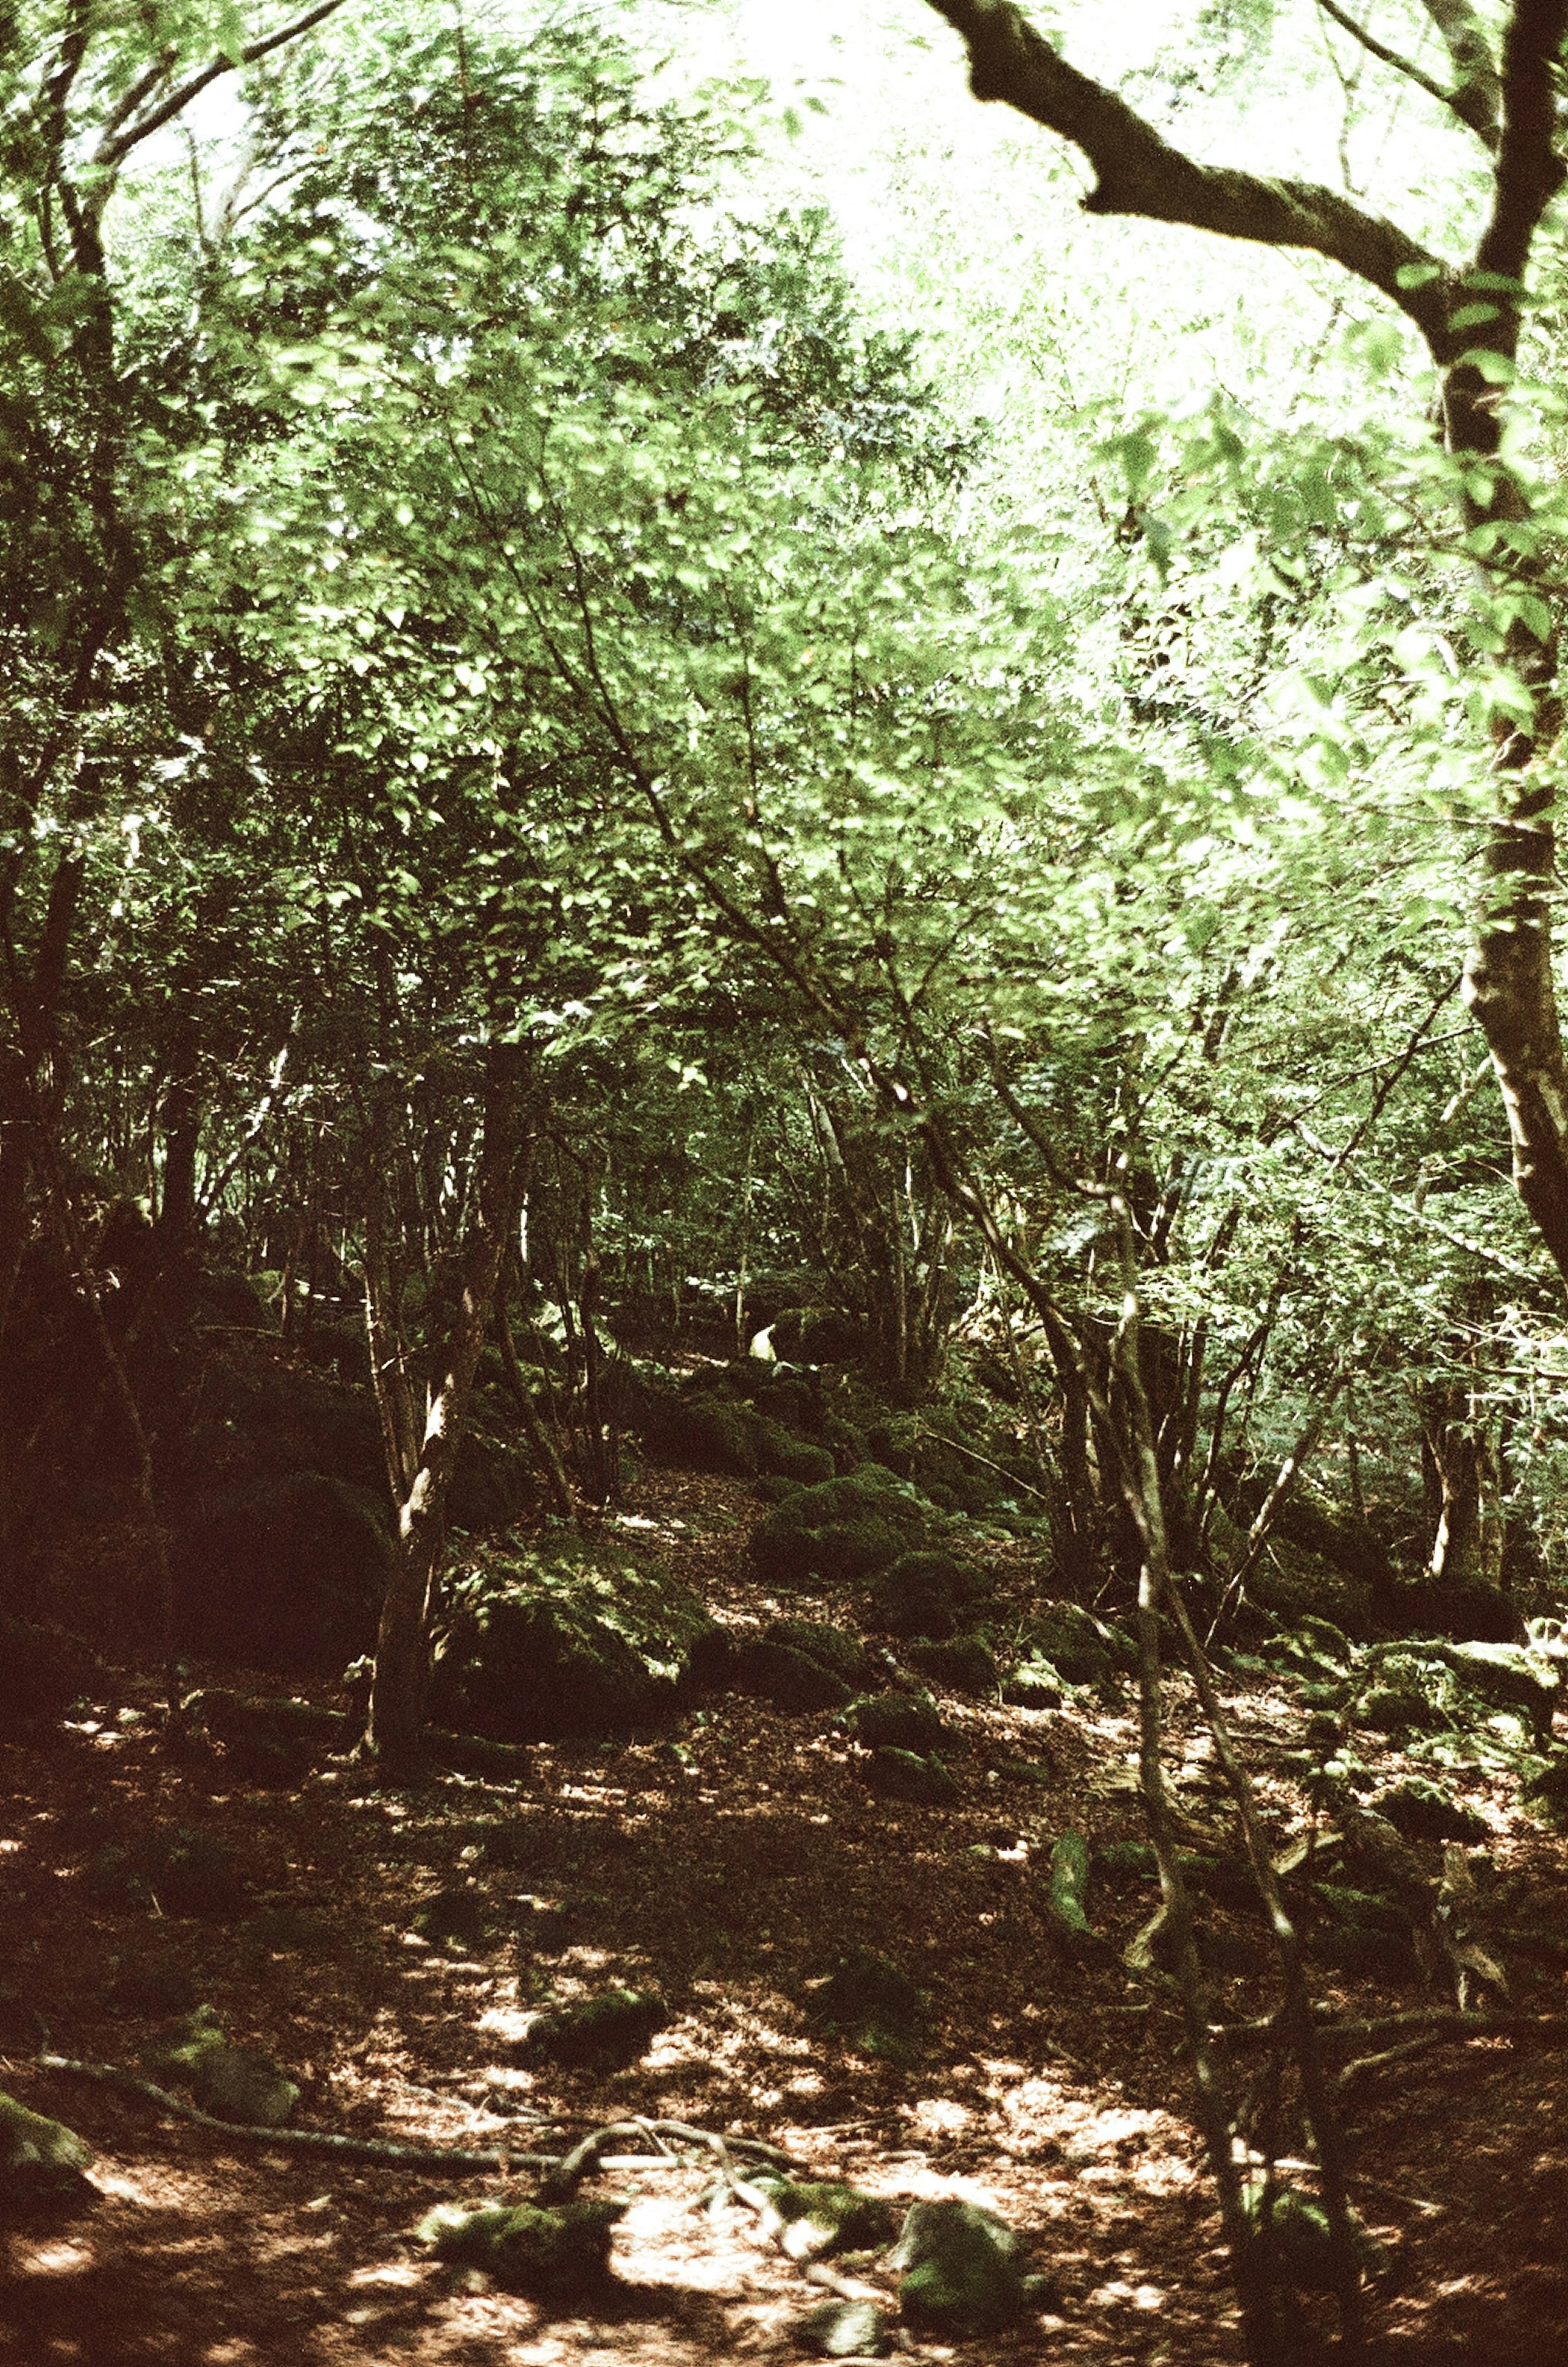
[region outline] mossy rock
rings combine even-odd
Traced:
[[[62,2124],[28,2110],[7,2095],[0,2094],[0,2216],[21,2216],[96,2202],[96,2191],[83,2173],[94,2158],[92,2148],[80,2136]]]
[[[104,2002],[117,2014],[143,2015],[178,2015],[188,2011],[197,2002],[195,1987],[187,1968],[177,1960],[162,1954],[144,1955],[130,1953],[115,1959]]]
[[[1483,1818],[1454,1800],[1428,1778],[1411,1777],[1376,1795],[1370,1805],[1406,1840],[1437,1842],[1475,1843],[1486,1840],[1489,1829]]]
[[[885,2357],[891,2350],[891,2330],[886,2314],[871,2301],[829,2300],[811,2309],[798,2321],[794,2330],[797,2346],[809,2356],[836,2359]]]
[[[763,1630],[763,1641],[784,1646],[815,1660],[856,1691],[869,1691],[876,1680],[876,1668],[862,1642],[842,1628],[822,1622],[785,1618],[773,1621]]]
[[[245,1913],[250,1893],[230,1848],[216,1836],[197,1829],[177,1827],[166,1833],[151,1835],[132,1843],[107,1843],[90,1855],[83,1868],[83,1889],[95,1905],[122,1913],[152,1909],[167,1917],[228,1921]]]
[[[1328,2214],[1319,2202],[1287,2185],[1275,2188],[1271,2195],[1261,2181],[1251,2181],[1243,2191],[1242,2206],[1250,2226],[1266,2246],[1276,2282],[1303,2293],[1326,2293],[1335,2290],[1333,2248]],[[1363,2276],[1380,2273],[1385,2257],[1353,2210],[1349,2214],[1351,2246],[1355,2267]]]
[[[1053,1664],[1037,1655],[1010,1670],[1001,1682],[1001,1700],[1005,1705],[1041,1711],[1060,1708],[1064,1698],[1062,1680]]]
[[[852,1698],[850,1685],[820,1660],[785,1644],[761,1640],[742,1648],[735,1659],[733,1681],[739,1689],[765,1700],[785,1713],[840,1710]]]
[[[866,1749],[889,1748],[924,1755],[942,1748],[953,1739],[933,1703],[925,1695],[886,1693],[860,1697],[850,1704],[840,1721],[847,1734]]]
[[[379,1607],[391,1563],[391,1541],[379,1500],[367,1490],[321,1471],[305,1471],[238,1488],[201,1511],[176,1540],[173,1556],[178,1637],[186,1649],[258,1668],[336,1674],[355,1655],[373,1648]]]
[[[1001,1677],[997,1659],[984,1637],[976,1634],[962,1634],[948,1640],[917,1639],[908,1647],[907,1656],[910,1662],[932,1682],[953,1691],[981,1697],[996,1693]]]
[[[965,2340],[998,2333],[1017,2322],[1029,2303],[1018,2237],[1003,2222],[976,2204],[949,2198],[912,2204],[887,2265],[902,2273],[898,2300],[905,2316],[914,2328],[944,2339]]]
[[[863,1778],[869,1788],[880,1797],[922,1806],[939,1807],[953,1806],[960,1796],[958,1785],[940,1759],[892,1748],[875,1749],[863,1770]]]
[[[549,2009],[536,2019],[517,2050],[522,2060],[548,2062],[564,2067],[591,2067],[603,2070],[623,2068],[640,2059],[670,2018],[668,2007],[658,1994],[619,1988],[595,1997]]]
[[[1129,1640],[1075,1603],[1064,1601],[1048,1604],[1030,1624],[1025,1635],[1034,1655],[1047,1662],[1070,1685],[1098,1685],[1126,1670],[1129,1660],[1136,1661]]]
[[[57,1717],[77,1699],[98,1689],[105,1678],[102,1665],[87,1647],[62,1628],[34,1623],[0,1614],[0,1716],[32,1719]]]
[[[793,2180],[769,2171],[751,2180],[766,2195],[783,2227],[779,2237],[781,2248],[793,2259],[807,2259],[846,2249],[880,2251],[892,2242],[900,2224],[898,2207],[884,2197],[840,2181]]]
[[[485,2271],[502,2287],[546,2299],[562,2301],[592,2296],[608,2279],[613,2230],[628,2205],[618,2200],[579,2200],[550,2209],[529,2203],[439,2204],[419,2225],[415,2236],[436,2258]]]
[[[1528,1807],[1556,1830],[1568,1830],[1568,1750],[1549,1759],[1545,1765],[1522,1785],[1522,1796]]]
[[[1356,1723],[1370,1730],[1395,1738],[1403,1734],[1440,1731],[1449,1722],[1422,1692],[1413,1686],[1383,1683],[1371,1687],[1362,1697],[1354,1716]]]
[[[281,2127],[288,2122],[301,2090],[269,2056],[231,2044],[209,2006],[202,2005],[154,2037],[142,2051],[141,2061],[154,2078],[187,2088],[198,2108],[215,2117],[243,2125]]]
[[[227,1762],[245,1780],[265,1787],[298,1784],[309,1772],[348,1746],[343,1716],[294,1700],[254,1700],[223,1689],[210,1688],[193,1693],[183,1704],[187,1725],[223,1746]]]
[[[752,1561],[764,1577],[781,1584],[832,1583],[867,1578],[897,1560],[926,1529],[925,1507],[901,1491],[893,1475],[869,1466],[848,1476],[800,1489],[765,1514],[753,1532],[750,1548]]]
[[[652,1440],[661,1453],[689,1468],[754,1478],[761,1468],[762,1422],[750,1405],[718,1395],[701,1395],[662,1405],[649,1428]]]
[[[1561,1693],[1558,1670],[1553,1661],[1522,1645],[1480,1639],[1468,1639],[1428,1648],[1472,1694],[1491,1709],[1519,1712],[1529,1723],[1538,1742],[1549,1742]]]
[[[763,1473],[801,1487],[826,1483],[835,1478],[837,1468],[832,1453],[826,1446],[792,1437],[781,1430],[764,1444]]]
[[[479,1950],[493,1938],[494,1915],[487,1895],[468,1886],[442,1889],[418,1904],[410,1919],[408,1927],[414,1934],[435,1945],[460,1950]]]
[[[528,1547],[491,1554],[458,1575],[448,1590],[446,1623],[437,1644],[431,1687],[431,1716],[439,1725],[510,1742],[619,1733],[656,1724],[674,1712],[682,1682],[694,1682],[698,1656],[715,1641],[715,1626],[698,1598],[659,1564],[613,1542],[561,1535]]]
[[[908,2061],[925,2028],[927,2000],[916,1983],[900,1966],[879,1952],[857,1947],[845,1950],[835,1959],[828,1976],[817,1985],[807,2005],[809,2018],[826,2031],[841,2037],[860,2052],[892,2061]]]
[[[976,1573],[947,1553],[921,1549],[903,1555],[877,1578],[871,1591],[878,1621],[888,1632],[900,1637],[919,1637],[937,1643],[953,1636],[966,1607],[975,1602],[981,1586]]]

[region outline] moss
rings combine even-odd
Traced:
[[[177,1826],[167,1833],[152,1835],[131,1844],[108,1843],[93,1853],[83,1868],[84,1887],[96,1904],[114,1910],[132,1912],[152,1908],[165,1916],[229,1920],[245,1912],[249,1890],[227,1845],[201,1829]]]
[[[784,1712],[841,1710],[851,1700],[851,1686],[822,1661],[785,1644],[762,1640],[741,1648],[735,1659],[733,1681],[739,1689],[766,1700]]]
[[[1001,1699],[1006,1705],[1038,1710],[1060,1708],[1063,1699],[1062,1682],[1057,1671],[1051,1663],[1037,1656],[1011,1669],[1004,1679],[1001,1687]]]
[[[939,1758],[913,1753],[898,1748],[876,1748],[863,1772],[866,1783],[879,1796],[925,1806],[952,1806],[959,1796],[957,1785]]]
[[[982,1636],[968,1633],[945,1641],[919,1638],[908,1646],[907,1658],[926,1676],[953,1691],[982,1697],[995,1693],[1000,1680],[997,1659]]]
[[[1477,1843],[1488,1838],[1489,1829],[1483,1818],[1456,1802],[1428,1779],[1412,1777],[1375,1796],[1370,1805],[1408,1840],[1442,1842]]]
[[[615,1732],[655,1723],[677,1706],[677,1688],[714,1625],[699,1600],[658,1563],[618,1543],[564,1535],[476,1561],[450,1588],[445,1633],[439,1637],[430,1695],[435,1723],[513,1742]]]
[[[869,1690],[875,1679],[875,1668],[864,1647],[843,1628],[822,1622],[786,1618],[773,1621],[763,1631],[764,1641],[784,1645],[817,1660],[853,1689]]]
[[[477,1889],[446,1888],[420,1903],[410,1920],[410,1930],[434,1944],[467,1949],[480,1948],[491,1935],[491,1916],[486,1895]]]
[[[612,2231],[626,2208],[625,2202],[577,2201],[551,2210],[530,2204],[437,2205],[420,2224],[415,2236],[439,2259],[483,2270],[503,2287],[551,2299],[566,2300],[592,2294],[608,2277]]]
[[[625,2067],[646,2055],[654,2035],[668,2023],[669,2012],[663,1999],[654,1993],[618,1988],[595,1997],[549,2010],[538,2017],[519,2049],[524,2059],[570,2067],[588,2066],[603,2070]]]
[[[962,1606],[976,1595],[975,1580],[953,1557],[940,1551],[920,1550],[905,1553],[879,1576],[871,1591],[878,1621],[888,1632],[900,1637],[919,1637],[937,1642],[952,1637],[957,1626]]]
[[[895,2239],[899,2221],[898,2208],[884,2197],[840,2181],[792,2180],[775,2173],[766,2173],[751,2180],[766,2195],[784,2229],[782,2248],[792,2259],[803,2259],[845,2249],[882,2250]]]
[[[926,1999],[916,1983],[892,1960],[875,1951],[857,1947],[844,1951],[835,1958],[829,1975],[817,1985],[808,2008],[810,2018],[827,2032],[841,2036],[861,2052],[892,2061],[908,2061],[926,2024]]]
[[[141,2060],[154,2078],[188,2089],[197,2105],[214,2117],[250,2126],[282,2126],[289,2120],[301,2090],[268,2056],[231,2044],[209,2006],[202,2005],[152,2039],[143,2050]]]
[[[765,1576],[784,1584],[845,1580],[870,1576],[897,1559],[924,1530],[927,1515],[918,1501],[901,1491],[893,1477],[869,1467],[846,1477],[800,1489],[773,1509],[757,1526],[750,1542],[751,1559]]]
[[[927,1697],[887,1693],[859,1698],[849,1704],[840,1723],[854,1740],[870,1749],[887,1748],[927,1754],[952,1739],[933,1703]]]
[[[82,2173],[95,2157],[87,2143],[65,2125],[28,2110],[7,2095],[0,2094],[0,2213],[8,2215],[96,2201],[96,2191]]]
[[[975,2204],[950,2198],[911,2206],[889,2265],[904,2272],[899,2291],[901,2308],[912,2326],[942,2338],[963,2339],[998,2332],[1018,2320],[1027,2304],[1018,2238],[998,2217]]]

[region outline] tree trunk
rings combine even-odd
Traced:
[[[491,1318],[514,1207],[526,1051],[515,1044],[491,1044],[486,1057],[484,1126],[479,1186],[460,1258],[461,1292],[411,1482],[399,1510],[398,1546],[379,1623],[366,1750],[390,1772],[405,1772],[421,1761],[428,1672],[428,1618],[445,1542],[446,1506],[479,1357]]]

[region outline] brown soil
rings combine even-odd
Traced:
[[[423,2257],[408,2232],[435,2200],[533,2191],[527,2174],[477,2178],[296,2153],[164,2117],[148,2102],[37,2067],[34,2048],[131,2066],[152,2024],[109,2011],[104,1992],[117,1957],[175,1954],[232,2037],[275,2054],[304,2084],[301,2124],[436,2146],[554,2151],[596,2124],[643,2114],[773,2140],[802,2166],[903,2198],[958,2194],[987,2203],[1031,2237],[1053,2305],[1012,2334],[957,2349],[905,2339],[908,2355],[960,2361],[1224,2362],[1240,2356],[1169,1996],[1063,1947],[1043,1907],[1043,1870],[1056,1835],[1139,1838],[1131,1716],[942,1704],[970,1738],[953,1809],[890,1806],[866,1792],[852,1749],[812,1719],[720,1696],[660,1739],[539,1748],[522,1784],[446,1776],[404,1791],[365,1792],[335,1769],[288,1793],[246,1787],[216,1752],[171,1762],[156,1738],[151,1688],[131,1678],[98,1717],[0,1746],[4,2088],[88,2137],[102,2202],[86,2216],[0,2233],[0,2359],[21,2367],[285,2367],[653,2366],[799,2356],[791,2328],[819,2296],[741,2204],[703,2208],[709,2173],[690,2161],[607,2170],[589,2191],[627,2196],[610,2292],[591,2314],[560,2316]],[[1436,2052],[1371,2082],[1351,2123],[1356,2203],[1391,2260],[1370,2302],[1379,2357],[1568,2362],[1568,2141],[1561,2058],[1495,2038]],[[209,1829],[236,1849],[263,1922],[212,1924],[96,1911],[79,1873],[106,1828],[116,1834],[175,1823]],[[755,1509],[739,1484],[648,1474],[633,1509],[719,1612],[750,1624],[780,1611],[750,1579],[740,1546]],[[822,2035],[804,2010],[828,1955],[853,1943],[879,1948],[914,1970],[931,1998],[930,2041],[909,2064],[877,2062]],[[639,2065],[610,2076],[518,2069],[514,2045],[533,2005],[621,1982],[659,1988],[672,2016]],[[465,1954],[416,1942],[409,1925],[421,1897],[465,1877],[499,1900],[525,1890],[563,1908],[563,1945]],[[1228,1693],[1280,1844],[1306,1829],[1294,1704],[1265,1683]],[[1495,1861],[1562,1898],[1568,1845],[1523,1820],[1505,1786],[1468,1789],[1493,1828]],[[1267,2010],[1274,1991],[1263,1939],[1232,1921],[1236,1969],[1215,1983],[1216,2016],[1236,2022]],[[1200,1832],[1225,1829],[1207,1748],[1173,1682],[1173,1747],[1187,1750],[1183,1806]],[[1362,2014],[1443,2001],[1440,1989],[1327,1982],[1336,2008]],[[1093,1920],[1119,1948],[1148,1912],[1148,1892],[1132,1883],[1096,1891]],[[1540,1962],[1508,1965],[1514,2010],[1559,2009],[1562,1970]],[[1302,2304],[1303,2358],[1320,2305]]]

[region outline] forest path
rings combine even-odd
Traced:
[[[966,1739],[953,1806],[917,1808],[872,1797],[853,1748],[816,1717],[790,1717],[733,1694],[715,1698],[658,1739],[540,1746],[522,1784],[446,1775],[403,1792],[360,1792],[337,1770],[288,1793],[243,1785],[217,1752],[170,1764],[138,1706],[152,1691],[129,1679],[120,1701],[52,1738],[0,1742],[1,2086],[90,2140],[103,2201],[88,2217],[0,2235],[0,2358],[22,2367],[660,2367],[800,2355],[791,2329],[819,2297],[742,2208],[697,2209],[709,2173],[696,2166],[611,2171],[587,2191],[627,2197],[605,2300],[566,2316],[423,2257],[407,2233],[437,2200],[533,2191],[528,2177],[459,2180],[228,2139],[28,2062],[42,2036],[56,2053],[131,2065],[161,2015],[111,2011],[107,1992],[128,1973],[180,1976],[236,2041],[267,2050],[302,2080],[301,2123],[430,2145],[554,2151],[596,2123],[643,2114],[770,2139],[813,2176],[840,2176],[895,2198],[959,2195],[986,2204],[1027,2236],[1054,2288],[1045,2315],[977,2343],[908,2342],[908,2355],[961,2361],[1225,2362],[1239,2356],[1168,1997],[1066,1952],[1046,1913],[1043,1875],[1053,1840],[1070,1826],[1094,1843],[1141,1838],[1131,1716],[1081,1698],[1052,1714],[942,1702]],[[1496,2042],[1427,2056],[1376,2088],[1355,2123],[1356,2201],[1393,2264],[1373,2307],[1381,2357],[1568,2362],[1568,2089],[1559,2058]],[[809,1606],[769,1599],[742,1552],[754,1505],[740,1482],[647,1473],[631,1511],[716,1609],[742,1625]],[[230,1848],[249,1891],[243,1914],[221,1922],[106,1911],[81,1872],[95,1850],[181,1826]],[[621,1984],[660,1991],[671,2016],[640,2062],[614,2073],[518,2066],[529,2009]],[[928,1997],[927,2029],[907,2061],[875,2060],[812,2022],[812,1984],[840,1949],[877,1949],[912,1973]],[[1299,1705],[1262,1677],[1227,1689],[1280,1840],[1304,1829]],[[520,1892],[543,1901],[548,1942],[433,1947],[411,1931],[422,1899],[466,1883],[504,1918]],[[1496,1785],[1467,1795],[1493,1828],[1495,1858],[1563,1897],[1568,1845],[1525,1822]],[[1214,1992],[1225,2020],[1258,2012],[1270,1991],[1263,1939],[1239,1917],[1220,1917],[1230,1964]],[[1213,1771],[1178,1683],[1171,1740],[1186,1753],[1182,1805],[1200,1831],[1224,1829]],[[1337,2007],[1368,2014],[1443,2000],[1434,1990],[1330,1976],[1319,1982]],[[1148,1890],[1132,1881],[1096,1884],[1090,1917],[1120,1948],[1149,1911]],[[1562,1962],[1517,1974],[1514,2004],[1543,2012],[1561,2004]]]

